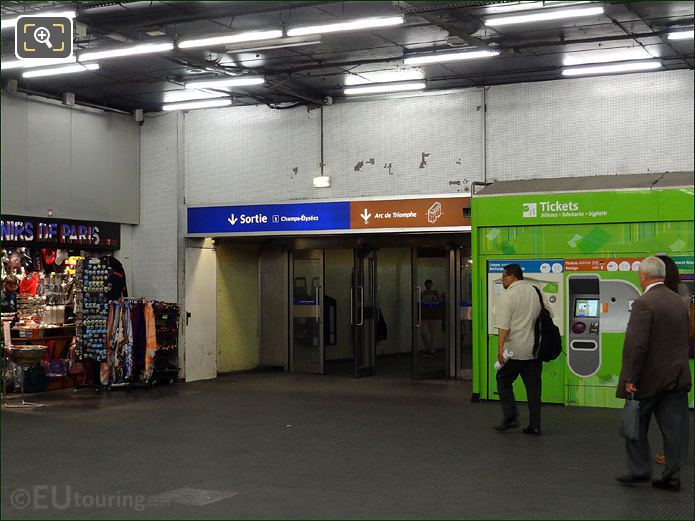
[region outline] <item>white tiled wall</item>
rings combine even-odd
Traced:
[[[688,70],[600,77],[491,87],[488,92],[487,146],[488,152],[488,179],[500,180],[601,175],[693,170],[693,72]]]
[[[279,111],[262,106],[195,111],[185,115],[185,196],[188,205],[261,202],[303,199],[445,193],[460,190],[467,181],[483,180],[482,152],[486,148],[487,179],[505,179],[576,176],[693,170],[693,74],[689,70],[601,77],[489,87],[486,94],[487,108],[486,130],[483,134],[482,92],[478,89],[444,95],[433,95],[335,104],[324,108],[324,151],[325,173],[333,178],[330,189],[313,189],[311,179],[320,172],[320,111],[301,108]]]
[[[461,187],[450,182],[483,179],[482,150],[486,148],[487,178],[506,179],[693,170],[693,71],[682,71],[592,78],[491,87],[487,91],[487,116],[483,133],[482,91],[475,89],[457,93],[338,104],[324,108],[324,161],[334,183],[329,189],[313,189],[311,179],[320,172],[320,111],[307,109],[273,110],[263,106],[191,111],[183,116],[183,139],[177,139],[177,114],[147,119],[141,135],[141,224],[133,229],[133,294],[174,301],[177,293],[177,157],[185,156],[185,200],[188,205],[238,204],[303,199],[422,194],[454,192]]]
[[[304,107],[288,110],[272,110],[264,106],[252,106],[225,110],[221,109],[192,111],[185,115],[185,192],[187,205],[219,204],[231,202],[258,202],[302,198],[306,197],[306,186],[311,187],[312,176],[318,172],[320,160],[320,116],[318,111],[308,112]]]
[[[325,161],[333,184],[329,197],[349,197],[437,193],[446,193],[461,185],[449,185],[449,181],[482,180],[482,97],[479,89],[466,92],[447,95],[434,95],[375,101],[338,104],[325,109]],[[309,196],[317,197],[322,195],[304,191]]]
[[[177,114],[167,114],[156,118],[148,118],[142,128],[141,136],[140,189],[140,224],[133,228],[132,237],[132,260],[133,270],[131,294],[169,302],[177,302],[177,220],[178,216],[177,199]]]

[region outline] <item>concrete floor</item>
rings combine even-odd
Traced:
[[[625,472],[624,448],[617,431],[618,410],[543,407],[543,437],[533,438],[516,431],[501,433],[492,430],[500,415],[497,403],[469,403],[469,383],[442,381],[415,382],[377,377],[359,380],[340,377],[264,373],[227,376],[213,381],[157,387],[151,390],[115,391],[101,395],[85,389],[76,394],[61,391],[41,395],[48,405],[44,410],[2,410],[2,519],[57,518],[99,519],[330,518],[617,519],[693,519],[693,465],[685,466],[681,493],[656,490],[647,484],[630,488],[617,485],[614,476]]]

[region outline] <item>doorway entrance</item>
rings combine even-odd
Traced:
[[[339,374],[358,377],[375,375],[416,379],[469,378],[472,367],[470,312],[470,256],[465,246],[456,245],[395,247],[394,242],[381,244],[371,239],[370,243],[351,248],[325,248],[295,249],[289,252],[289,370],[296,372]]]
[[[449,257],[452,251],[442,248],[412,248],[412,261],[412,312],[413,379],[447,378],[448,374],[449,360],[451,355],[448,331],[450,326],[449,310],[453,291],[451,291],[452,279],[449,269]]]

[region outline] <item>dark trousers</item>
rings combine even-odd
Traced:
[[[526,360],[520,360],[510,359],[501,367],[496,376],[498,392],[502,407],[505,421],[515,420],[518,415],[513,389],[513,383],[520,374],[526,390],[529,412],[529,426],[534,429],[540,429],[541,423],[541,393],[542,383],[541,379],[542,367],[542,362],[536,359]]]
[[[676,479],[680,478],[680,469],[687,459],[688,451],[689,427],[689,411],[686,391],[666,391],[649,398],[640,400],[639,415],[639,421],[640,427],[638,440],[626,440],[629,470],[631,474],[638,476],[650,475],[652,458],[648,438],[649,426],[653,414],[663,436],[664,455],[667,462],[661,477],[665,479],[672,478]]]

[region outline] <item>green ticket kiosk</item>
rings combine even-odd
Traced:
[[[621,364],[623,341],[632,303],[641,293],[638,276],[640,260],[649,255],[664,254],[671,256],[678,265],[684,283],[693,295],[694,207],[693,173],[653,174],[497,182],[485,187],[472,197],[473,300],[476,304],[473,319],[473,393],[483,399],[497,399],[494,363],[497,351],[497,332],[494,326],[495,303],[502,291],[501,274],[504,265],[515,262],[521,265],[526,279],[539,288],[563,337],[563,352],[559,358],[543,366],[543,402],[577,406],[621,407],[624,402],[614,397]],[[526,399],[520,379],[515,385],[517,399]],[[693,391],[688,398],[693,408]]]

